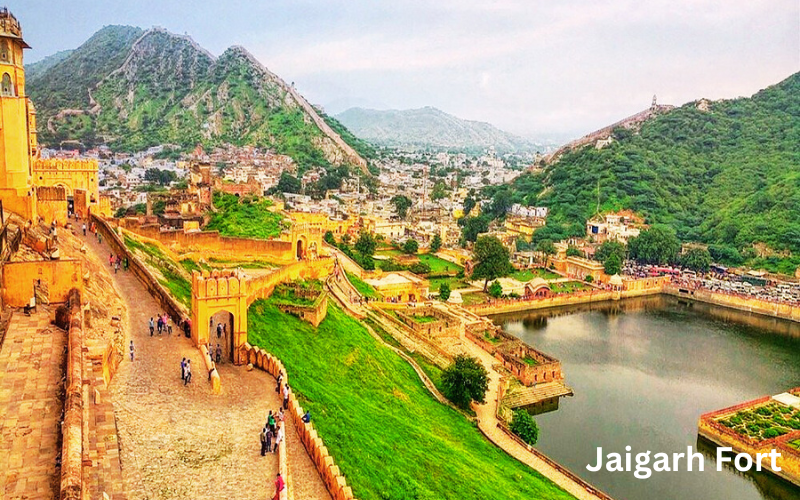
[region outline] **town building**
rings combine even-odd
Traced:
[[[643,219],[632,211],[626,210],[624,211],[614,212],[603,215],[597,215],[588,220],[586,226],[586,232],[587,238],[591,239],[594,243],[602,243],[606,241],[617,241],[621,243],[627,243],[628,239],[638,236],[640,234],[640,230],[646,228]]]

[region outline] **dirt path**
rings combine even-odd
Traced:
[[[260,456],[259,432],[269,411],[280,407],[279,394],[274,391],[275,381],[269,374],[258,370],[250,371],[225,363],[217,366],[222,382],[222,394],[213,396],[198,350],[174,328],[173,335],[149,335],[148,320],[162,311],[133,274],[120,271],[113,275],[114,282],[128,306],[128,335],[124,360],[111,385],[121,449],[125,486],[130,498],[153,499],[189,498],[196,499],[245,499],[270,497],[274,492],[272,484],[278,468],[277,454]],[[318,495],[313,479],[323,485],[291,426],[287,443],[297,499],[330,498],[322,485],[325,496]],[[180,363],[183,356],[191,361],[193,376],[191,384],[184,385],[180,376]],[[84,239],[91,251],[107,259],[110,250],[91,236]],[[132,339],[135,351],[134,361],[130,362],[127,347]],[[307,490],[313,493],[297,495]]]

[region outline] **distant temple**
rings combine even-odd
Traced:
[[[110,215],[110,203],[99,195],[98,165],[96,160],[42,159],[38,148],[36,129],[36,115],[35,108],[25,92],[25,73],[23,63],[23,50],[31,47],[23,39],[20,24],[6,7],[0,10],[0,199],[4,209],[15,213],[30,221],[65,222],[70,211],[86,217],[90,212]]]

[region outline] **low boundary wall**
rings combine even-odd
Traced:
[[[83,423],[84,408],[87,403],[83,397],[83,378],[82,374],[83,366],[83,318],[80,301],[80,293],[75,289],[69,296],[70,323],[68,332],[66,380],[64,410],[64,419],[62,425],[62,456],[60,490],[60,500],[78,500],[82,498],[82,485]]]
[[[800,306],[784,303],[774,302],[732,294],[717,292],[701,289],[688,289],[673,285],[668,285],[662,288],[663,293],[673,296],[739,310],[788,320],[800,323]]]

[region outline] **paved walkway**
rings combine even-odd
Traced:
[[[115,409],[126,489],[130,498],[153,499],[187,498],[198,499],[236,499],[269,498],[274,494],[273,482],[278,468],[277,454],[260,457],[259,432],[265,422],[269,410],[277,410],[280,404],[274,378],[260,370],[249,371],[226,362],[217,366],[222,383],[222,394],[213,396],[199,351],[193,347],[190,339],[180,336],[175,328],[171,337],[166,334],[149,336],[148,319],[162,311],[134,274],[121,271],[112,277],[128,307],[129,337],[124,344],[134,341],[135,359],[131,362],[127,351],[117,374],[110,386]],[[329,495],[292,427],[288,426],[287,440],[293,486],[290,492],[297,499],[330,499]],[[180,377],[180,362],[183,357],[190,359],[193,373],[192,382],[184,387]],[[92,252],[108,256],[109,249],[90,236],[85,239]]]
[[[63,383],[67,336],[64,331],[49,325],[50,314],[47,309],[40,307],[38,312],[26,317],[22,312],[14,312],[0,354],[0,497],[7,500],[38,499],[50,499],[59,497],[60,468],[55,465],[60,452],[60,424],[63,408]]]
[[[480,405],[474,405],[481,430],[491,441],[512,456],[533,468],[571,494],[581,500],[598,500],[599,497],[591,493],[574,481],[530,451],[524,446],[509,437],[503,430],[498,427],[498,420],[496,416],[496,407],[500,382],[500,374],[491,367],[498,362],[492,355],[470,341],[465,341],[463,345],[464,350],[470,355],[479,359],[489,373],[489,387],[485,397],[486,404]]]

